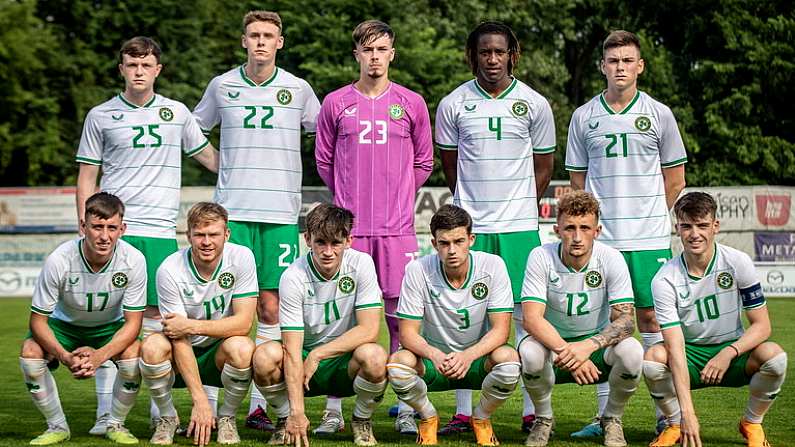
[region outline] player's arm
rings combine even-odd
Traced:
[[[315,157],[318,174],[334,195],[334,173],[335,151],[337,135],[337,126],[333,114],[333,105],[327,96],[321,106],[317,119],[317,129],[315,139]]]
[[[307,446],[308,430],[309,422],[305,414],[304,399],[304,362],[302,357],[303,341],[303,331],[282,331],[282,339],[284,354],[283,364],[284,374],[290,406],[290,412],[286,426],[288,438],[287,442],[294,439],[297,446],[302,442]]]
[[[672,209],[675,202],[679,195],[686,185],[684,164],[679,165],[667,168],[662,168],[662,174],[664,181],[665,192],[668,209]]]
[[[569,171],[570,183],[571,187],[575,190],[585,190],[585,182],[587,171]]]
[[[624,339],[632,335],[635,329],[635,318],[634,305],[631,303],[620,303],[611,306],[610,323],[598,334],[588,339],[594,346],[593,351],[615,345]]]
[[[428,110],[424,100],[421,96],[416,104],[416,120],[412,122],[411,136],[414,149],[414,160],[413,167],[415,192],[419,189],[431,175],[433,168],[433,145],[430,120]]]
[[[97,368],[105,362],[119,354],[129,347],[136,339],[140,333],[143,317],[143,310],[139,311],[124,311],[124,322],[122,326],[113,336],[110,341],[99,349],[95,349],[88,347],[80,347],[72,353],[77,355],[88,356],[89,367],[84,375],[87,377],[93,376]]]
[[[232,298],[232,315],[216,320],[194,320],[177,313],[165,313],[163,319],[163,334],[173,339],[196,335],[205,336],[213,338],[226,338],[234,336],[248,336],[256,308],[256,296]]]
[[[478,342],[461,352],[451,352],[446,357],[445,368],[442,372],[448,377],[459,380],[464,378],[471,365],[475,360],[492,352],[501,346],[507,343],[511,321],[512,312],[490,312],[488,315],[490,329],[486,333]]]
[[[522,302],[523,322],[522,320],[523,327],[528,334],[547,348],[559,355],[568,350],[568,343],[560,335],[556,328],[544,318],[546,307],[545,303],[528,300]],[[567,358],[567,362],[563,364],[572,369],[580,364],[575,364],[573,360],[569,363]]]
[[[536,196],[538,200],[543,196],[550,182],[552,176],[554,164],[554,153],[534,153],[533,158],[537,194]]]
[[[173,358],[180,374],[191,396],[193,406],[188,433],[195,433],[195,444],[204,445],[209,444],[211,431],[215,424],[210,405],[202,384],[197,362],[190,340],[187,336],[171,340]]]
[[[76,186],[76,204],[78,223],[78,231],[83,235],[82,225],[85,215],[85,203],[88,198],[96,192],[97,188],[97,179],[100,169],[99,165],[80,163]]]
[[[458,150],[441,150],[440,153],[441,162],[446,184],[452,193],[455,193],[455,190],[457,182],[457,168]]]
[[[699,425],[691,397],[690,379],[685,354],[685,342],[683,333],[679,324],[668,328],[663,328],[662,333],[668,361],[668,365],[673,377],[674,386],[681,409],[681,425],[683,441],[688,440],[688,445],[697,445],[693,441],[697,441],[700,446]]]
[[[213,173],[217,173],[219,168],[219,153],[217,149],[211,144],[213,143],[209,143],[199,152],[192,157],[206,168]]]
[[[63,348],[48,325],[48,316],[33,312],[30,313],[29,328],[32,334],[34,341],[47,353],[54,356],[58,361],[66,366],[73,372],[79,370],[80,363],[79,358]]]
[[[422,319],[417,319],[401,318],[399,321],[399,334],[400,344],[403,348],[408,350],[420,357],[430,359],[433,363],[437,370],[442,371],[445,358],[445,353],[435,347],[430,345],[420,334]]]
[[[319,361],[354,351],[359,346],[365,343],[377,343],[381,316],[381,307],[373,307],[359,310],[356,310],[355,315],[356,325],[338,337],[328,343],[315,347],[308,355]]]

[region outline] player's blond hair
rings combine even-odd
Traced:
[[[603,55],[608,50],[612,48],[627,46],[633,46],[637,48],[639,55],[641,48],[640,40],[637,35],[631,32],[623,30],[613,30],[607,37],[603,43]]]
[[[245,34],[248,25],[255,22],[264,22],[271,23],[278,27],[280,34],[282,31],[282,21],[278,13],[269,11],[259,10],[255,10],[247,12],[243,19],[243,34]]]
[[[187,223],[189,231],[196,227],[210,223],[219,221],[223,221],[225,228],[228,222],[228,213],[224,207],[218,204],[210,202],[200,202],[192,206],[187,215]]]
[[[573,217],[578,217],[593,214],[598,222],[600,209],[599,203],[591,193],[577,189],[566,194],[559,199],[557,207],[557,215],[559,220],[564,214]]]
[[[352,34],[352,38],[355,45],[363,46],[371,43],[377,39],[383,36],[389,37],[391,43],[394,44],[395,36],[394,32],[388,24],[378,20],[368,20],[357,25]]]
[[[319,237],[328,242],[340,241],[346,239],[351,233],[353,225],[354,217],[353,213],[345,208],[327,203],[321,203],[313,208],[307,215],[305,220],[306,230],[312,239]]]

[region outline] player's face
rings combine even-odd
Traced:
[[[636,86],[637,79],[644,69],[644,61],[640,57],[640,52],[635,46],[631,45],[609,48],[604,54],[601,64],[601,69],[607,80],[609,89],[621,91]]]
[[[191,253],[194,263],[198,264],[211,265],[222,256],[225,242],[229,239],[230,232],[223,220],[215,220],[201,223],[191,228],[188,233],[189,240],[191,247]]]
[[[508,48],[508,41],[505,35],[499,34],[485,34],[480,36],[477,46],[477,79],[482,83],[497,84],[505,80],[509,75],[509,70],[510,54]]]
[[[89,213],[82,225],[85,237],[84,248],[90,258],[106,258],[112,255],[116,242],[123,234],[126,229],[126,224],[123,223],[121,216],[117,214],[108,219],[104,219]]]
[[[130,93],[143,94],[153,91],[155,81],[162,69],[162,65],[158,63],[156,57],[150,54],[142,57],[137,57],[126,54],[122,55],[122,62],[119,66],[120,73],[125,78],[125,91]]]
[[[343,256],[345,250],[351,247],[352,237],[342,238],[337,238],[330,240],[321,236],[315,236],[308,233],[305,234],[305,239],[311,250],[313,263],[316,268],[324,277],[329,278],[333,277],[339,269]]]
[[[277,51],[283,47],[284,40],[278,27],[274,23],[257,21],[246,26],[246,32],[241,38],[242,47],[247,49],[248,62],[253,64],[262,65],[268,65],[274,63]]]
[[[466,227],[459,227],[449,230],[437,230],[432,240],[432,244],[446,269],[455,269],[464,265],[467,261],[470,249],[473,244],[475,239],[475,235],[468,233]]]
[[[591,214],[580,216],[570,216],[566,214],[558,215],[558,220],[556,225],[554,225],[554,230],[560,237],[562,244],[562,250],[571,258],[577,259],[590,256],[593,247],[594,239],[599,235],[601,228],[595,215]]]
[[[691,255],[698,256],[708,252],[713,245],[715,236],[719,231],[720,224],[718,220],[709,215],[697,218],[686,216],[679,218],[676,227],[677,232],[682,242],[684,251]]]
[[[391,39],[386,34],[364,45],[357,44],[353,54],[360,66],[360,77],[362,78],[366,76],[375,79],[377,79],[387,75],[390,62],[394,59],[395,49],[393,48]]]

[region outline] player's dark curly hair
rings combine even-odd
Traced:
[[[508,65],[508,73],[512,75],[514,69],[518,63],[521,52],[519,41],[510,27],[502,22],[492,21],[487,21],[480,24],[469,34],[466,46],[467,61],[472,71],[473,75],[477,75],[478,48],[477,47],[479,39],[482,35],[491,34],[497,34],[504,35],[508,43],[508,50],[510,55],[510,59]]]

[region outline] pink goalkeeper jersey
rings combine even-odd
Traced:
[[[433,167],[433,151],[429,115],[425,101],[420,95],[395,83],[390,83],[385,92],[375,98],[366,97],[351,84],[335,91],[325,97],[318,117],[315,154],[319,174],[334,196],[335,203],[352,211],[355,216],[353,236],[381,236],[414,235],[414,206],[416,193],[430,175]]]

